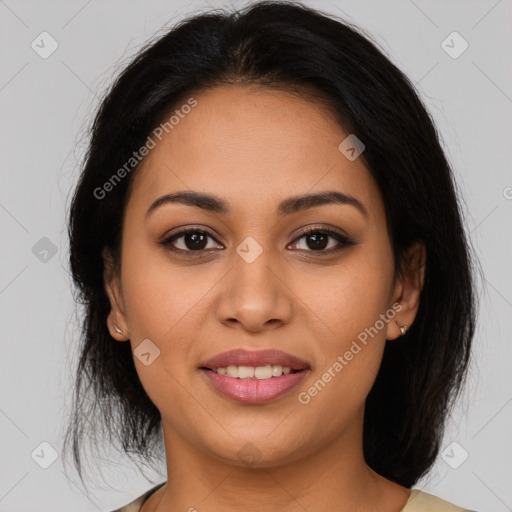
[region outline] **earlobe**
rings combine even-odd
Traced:
[[[408,328],[407,325],[401,325],[398,321],[396,322],[402,336],[406,334]]]
[[[123,342],[128,340],[128,338],[125,334],[123,330],[119,328],[116,322],[111,322],[109,319],[111,315],[109,313],[109,316],[107,320],[107,325],[108,327],[112,337],[118,341],[119,341]]]
[[[394,340],[406,334],[410,326],[409,324],[403,322],[403,309],[402,307],[396,315],[400,319],[395,319],[395,321],[388,321],[386,340]]]
[[[112,309],[107,318],[107,327],[112,337],[118,341],[124,342],[128,340],[129,336],[127,332],[123,328],[119,327],[116,312]]]

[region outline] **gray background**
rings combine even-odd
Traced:
[[[68,269],[65,213],[85,145],[84,128],[102,93],[118,70],[154,32],[203,7],[229,6],[224,2],[156,1],[83,1],[35,2],[0,0],[1,76],[0,80],[1,136],[1,175],[0,202],[1,250],[0,300],[2,345],[0,412],[0,512],[40,511],[105,511],[126,503],[151,486],[124,458],[111,456],[111,464],[105,465],[88,499],[76,474],[66,478],[60,457],[45,470],[31,456],[35,449],[43,460],[50,453],[43,441],[60,450],[65,415],[70,403],[71,371],[77,328]],[[474,358],[466,388],[451,418],[442,449],[458,443],[439,458],[430,476],[417,484],[419,488],[480,512],[512,510],[512,446],[510,435],[512,425],[511,340],[512,297],[510,224],[512,203],[511,148],[512,90],[510,33],[512,5],[510,1],[339,1],[308,1],[309,5],[346,18],[367,29],[384,47],[394,62],[417,84],[439,128],[465,200],[466,225],[485,272],[485,280],[480,283],[481,306]],[[51,56],[44,60],[30,46],[43,30],[49,32],[60,46]],[[456,59],[447,54],[441,43],[455,30],[468,42],[469,48]],[[447,39],[452,52],[459,50],[461,41]],[[165,467],[160,475],[147,472],[157,482],[165,479]],[[455,470],[465,453],[470,456]]]

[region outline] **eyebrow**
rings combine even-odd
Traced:
[[[286,199],[281,202],[278,207],[277,212],[278,217],[282,217],[315,207],[330,204],[337,204],[350,205],[356,208],[363,216],[368,217],[368,212],[362,203],[354,197],[337,191],[327,191],[303,196],[293,196]],[[158,198],[151,204],[146,213],[146,218],[157,209],[165,204],[174,203],[178,203],[197,207],[209,211],[225,215],[229,214],[230,209],[227,203],[217,196],[195,191],[181,191],[164,195]]]

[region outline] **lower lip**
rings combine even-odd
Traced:
[[[262,404],[278,398],[284,395],[297,386],[304,378],[308,372],[307,369],[281,376],[268,379],[245,379],[233,378],[226,375],[221,375],[211,370],[201,369],[215,389],[222,394],[235,401],[240,403],[251,404]]]

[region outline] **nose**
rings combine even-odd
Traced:
[[[293,313],[293,293],[282,277],[282,268],[270,259],[270,254],[264,250],[261,255],[253,261],[249,263],[237,254],[234,258],[233,268],[222,282],[220,299],[217,303],[217,319],[228,327],[240,329],[251,332],[259,332],[276,328],[286,324],[290,321]]]

